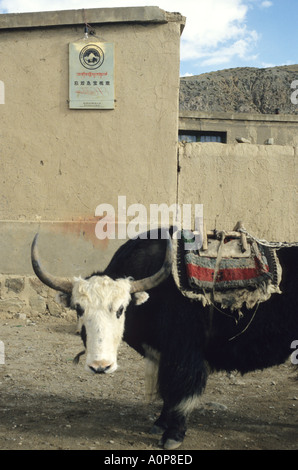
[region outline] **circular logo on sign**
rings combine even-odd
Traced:
[[[100,67],[104,61],[104,53],[100,47],[96,45],[92,44],[89,44],[82,49],[79,56],[80,61],[83,66],[88,69],[96,69]]]

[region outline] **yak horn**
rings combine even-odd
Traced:
[[[132,281],[130,293],[134,293],[149,290],[157,286],[163,282],[170,275],[172,268],[172,245],[170,236],[168,233],[166,253],[163,265],[160,270],[153,275],[146,278],[140,280]]]
[[[42,268],[39,259],[39,255],[37,246],[37,242],[38,234],[36,234],[32,243],[31,250],[31,260],[33,269],[36,275],[44,284],[53,289],[61,292],[66,294],[70,294],[72,292],[73,284],[71,281],[66,278],[56,277],[52,275],[46,271]]]

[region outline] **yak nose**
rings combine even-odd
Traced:
[[[89,366],[89,368],[90,368],[92,372],[97,373],[106,373],[110,368],[110,366],[102,367],[98,367],[96,368],[92,366]]]
[[[92,372],[100,374],[103,373],[107,373],[110,369],[112,365],[104,361],[94,361],[93,363],[89,365],[89,368]]]

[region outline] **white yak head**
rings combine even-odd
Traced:
[[[139,305],[145,302],[149,297],[146,291],[156,287],[168,277],[171,271],[172,261],[172,248],[170,235],[167,239],[167,247],[164,261],[162,266],[154,275],[136,280],[125,278],[114,279],[104,274],[97,274],[85,279],[80,278],[68,279],[54,276],[43,269],[40,263],[37,245],[37,234],[33,241],[31,249],[31,259],[34,272],[43,283],[61,293],[63,297],[70,299],[70,306],[76,309],[80,320],[82,338],[86,350],[76,356],[77,361],[81,354],[86,353],[86,368],[97,373],[111,373],[117,369],[117,353],[125,329],[125,312],[132,299],[135,305]],[[139,277],[143,276],[141,271]]]

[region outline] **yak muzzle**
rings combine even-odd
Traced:
[[[115,364],[108,364],[107,362],[103,361],[94,361],[92,364],[88,365],[89,371],[90,369],[93,373],[100,374],[110,373],[116,370],[117,366],[117,364],[115,367]]]

